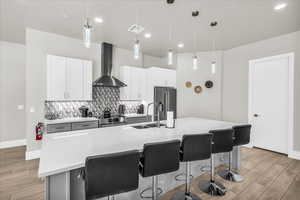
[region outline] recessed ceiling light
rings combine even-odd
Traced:
[[[184,43],[179,43],[178,46],[179,48],[183,48],[184,47]]]
[[[152,37],[151,33],[145,33],[144,36],[146,38],[151,38]]]
[[[280,10],[284,9],[287,5],[287,3],[280,3],[274,6],[274,10]]]
[[[103,23],[103,19],[99,17],[95,17],[94,20],[96,23]]]

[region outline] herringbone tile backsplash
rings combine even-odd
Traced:
[[[118,107],[121,103],[126,105],[126,113],[136,113],[138,105],[141,103],[135,101],[126,102],[120,101],[120,89],[111,87],[93,87],[93,101],[45,101],[45,118],[49,118],[49,116],[55,116],[60,118],[75,117],[79,117],[80,113],[79,108],[84,105],[88,107],[93,114],[93,116],[100,116],[103,114],[103,110],[107,107],[111,109],[112,114],[118,114]]]

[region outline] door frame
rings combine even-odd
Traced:
[[[288,58],[289,65],[288,74],[288,105],[288,126],[287,130],[288,152],[287,152],[289,157],[293,155],[294,151],[294,147],[293,149],[294,143],[294,52],[283,54],[282,54],[274,56],[266,57],[258,59],[249,60],[248,86],[248,123],[251,124],[252,114],[252,85],[253,69],[253,65],[258,62],[267,61],[280,58]],[[253,144],[252,139],[248,146],[249,147],[253,147]]]

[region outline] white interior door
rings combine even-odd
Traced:
[[[279,56],[256,60],[250,62],[250,73],[249,114],[250,123],[253,125],[252,144],[257,147],[273,151],[287,154],[288,152],[289,104],[289,55],[283,56]]]

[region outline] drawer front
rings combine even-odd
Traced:
[[[47,133],[53,133],[62,132],[71,131],[71,123],[63,123],[59,124],[53,124],[47,125]]]
[[[72,123],[72,130],[80,130],[89,129],[98,128],[99,126],[98,121],[90,121],[88,122],[80,122]]]
[[[150,118],[146,116],[142,116],[144,117],[132,117],[126,118],[126,122],[129,124],[139,123],[146,122],[150,121]]]

